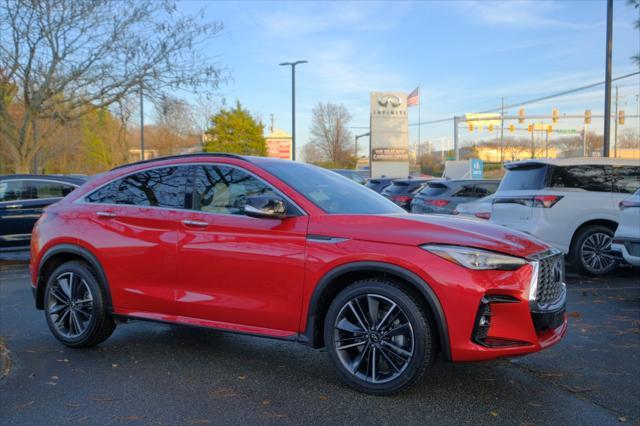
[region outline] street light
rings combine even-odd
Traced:
[[[285,62],[278,64],[281,66],[291,66],[292,74],[292,160],[296,161],[295,160],[296,153],[295,142],[296,133],[295,130],[295,67],[300,64],[309,63],[305,60],[301,60],[293,62]]]

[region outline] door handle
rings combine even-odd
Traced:
[[[116,217],[116,214],[112,212],[100,211],[99,211],[95,214],[99,217],[108,218],[112,218]]]
[[[208,223],[203,221],[187,220],[183,220],[182,222],[185,226],[189,227],[204,228],[208,226]]]

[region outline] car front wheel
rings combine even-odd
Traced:
[[[49,277],[45,291],[45,314],[48,325],[53,335],[65,345],[76,348],[93,346],[107,339],[115,329],[115,323],[112,317],[108,314],[105,301],[105,293],[92,272],[83,262],[71,261],[60,265]]]
[[[432,341],[431,326],[423,309],[413,296],[396,283],[377,279],[367,279],[353,283],[338,294],[328,310],[324,326],[325,344],[330,358],[343,380],[352,387],[363,392],[378,395],[387,395],[396,393],[409,387],[418,381],[435,356],[435,351]]]

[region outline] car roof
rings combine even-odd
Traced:
[[[183,154],[177,155],[158,157],[150,159],[120,165],[113,168],[111,170],[116,170],[129,167],[143,164],[147,164],[174,159],[178,159],[194,157],[228,158],[232,158],[242,160],[249,162],[256,158],[263,158],[261,157],[257,157],[243,156],[234,154],[224,153],[207,153],[201,152],[199,153]],[[288,161],[286,160],[280,160],[283,161]]]
[[[416,177],[418,178],[407,178],[393,179],[393,183],[399,182],[406,183],[424,183],[434,179],[432,178],[422,178]]]
[[[72,177],[63,175],[50,175],[28,174],[14,174],[10,175],[0,175],[0,180],[41,180],[54,181],[74,184],[77,185],[81,185],[87,181],[87,178],[75,177],[77,176]]]
[[[516,162],[506,163],[504,167],[508,169],[539,165],[573,166],[580,165],[608,165],[629,166],[640,165],[640,161],[636,159],[625,159],[602,157],[581,157],[577,158],[540,159],[534,159],[518,161]]]

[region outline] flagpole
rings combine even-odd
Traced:
[[[418,97],[419,111],[418,130],[418,145],[420,148],[421,144],[421,89],[419,84],[418,89]]]

